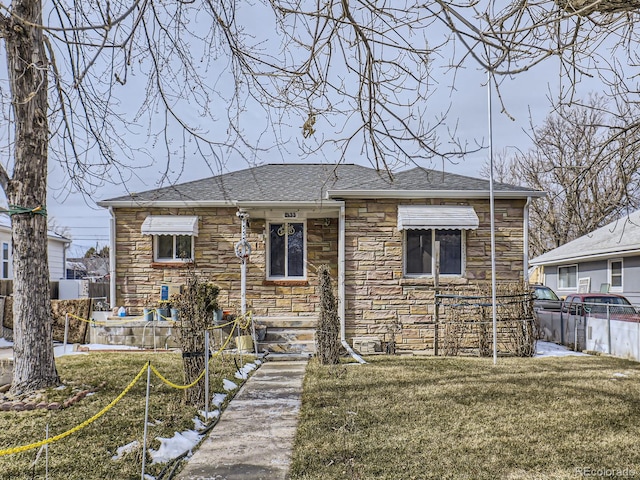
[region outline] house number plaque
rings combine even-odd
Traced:
[[[284,214],[284,218],[297,218],[297,212],[285,212]]]

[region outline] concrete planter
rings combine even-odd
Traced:
[[[236,346],[239,351],[247,353],[253,352],[254,350],[253,340],[251,335],[242,335],[235,338]]]
[[[99,322],[106,322],[112,314],[110,311],[92,311],[91,318],[96,321]]]
[[[150,308],[145,308],[143,311],[143,320],[146,322],[152,322],[154,319],[154,309]]]

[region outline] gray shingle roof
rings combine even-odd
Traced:
[[[578,259],[583,259],[594,256],[610,257],[624,254],[628,252],[640,250],[640,210],[638,210],[590,233],[537,257],[529,261],[533,265],[543,265],[574,261]]]
[[[203,179],[125,196],[108,199],[104,203],[133,200],[143,202],[164,201],[168,202],[177,201],[285,202],[297,202],[321,200],[325,199],[327,190],[374,190],[387,191],[422,190],[489,191],[489,182],[485,180],[432,170],[417,168],[396,173],[392,179],[384,172],[379,172],[372,168],[351,164],[270,164],[237,171]],[[523,187],[501,184],[494,184],[494,190],[498,192],[522,192],[523,197],[530,193],[541,193]]]

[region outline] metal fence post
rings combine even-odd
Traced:
[[[148,429],[149,404],[150,390],[150,379],[151,373],[150,360],[147,364],[147,380],[146,391],[145,404],[144,427],[143,440],[142,459],[141,476],[141,480],[145,480],[146,453]]]
[[[209,403],[209,340],[209,330],[205,328],[205,337],[204,341],[205,345],[204,351],[205,349],[205,404],[204,408],[205,414],[205,420],[208,421]]]
[[[611,327],[610,308],[610,304],[606,304],[607,312],[607,326],[608,346],[608,354],[610,354],[610,356],[612,352],[611,337]]]
[[[63,349],[63,353],[66,354],[67,352],[68,335],[69,329],[69,316],[67,312],[65,315],[65,326],[64,330]]]

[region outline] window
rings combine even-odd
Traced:
[[[414,229],[405,231],[405,272],[407,276],[433,275],[435,268],[435,259],[433,254],[436,240],[440,242],[440,275],[463,275],[463,230]]]
[[[160,262],[192,261],[194,258],[194,237],[198,235],[198,216],[171,215],[148,215],[142,224],[141,229],[141,234],[153,236],[153,255],[154,261]]]
[[[577,265],[573,265],[569,266],[558,267],[558,289],[577,289]]]
[[[176,261],[188,261],[193,260],[193,237],[189,235],[154,235],[154,260],[159,262]]]
[[[612,291],[622,291],[623,287],[622,279],[623,263],[622,258],[617,260],[609,260],[609,283]]]
[[[3,241],[2,246],[2,278],[4,279],[8,279],[9,277],[9,244]]]
[[[304,223],[296,223],[278,222],[280,223],[269,223],[269,241],[268,278],[275,278],[286,279],[290,278],[301,279],[306,278],[305,265],[306,260],[305,243],[305,227]]]

